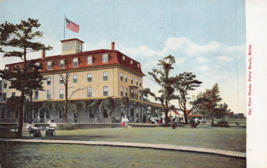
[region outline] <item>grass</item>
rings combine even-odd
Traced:
[[[75,130],[65,131],[61,131],[57,130],[57,136],[49,137],[45,137],[43,131],[41,139],[69,140],[94,141],[102,141],[125,142],[150,143],[159,144],[169,144],[181,146],[185,146],[198,147],[218,149],[234,151],[245,152],[246,150],[246,129],[237,127],[228,128],[216,127],[202,126],[195,128],[191,128],[188,126],[180,127],[173,129],[169,127],[141,128],[130,128],[126,129],[120,128],[113,128],[91,129]],[[29,138],[27,133],[25,131],[24,138]]]
[[[18,168],[39,167],[39,168],[54,167],[62,167],[66,168],[71,167],[117,167],[162,167],[166,168],[170,167],[191,168],[197,167],[200,168],[225,168],[223,167],[239,168],[246,167],[246,160],[236,158],[214,155],[185,152],[178,152],[147,149],[125,148],[112,147],[90,146],[76,145],[40,144],[26,144],[20,143],[0,142],[0,167]]]

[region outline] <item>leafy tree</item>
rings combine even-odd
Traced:
[[[197,107],[199,111],[203,111],[205,115],[210,116],[212,120],[211,126],[214,126],[214,117],[217,118],[223,118],[226,114],[227,116],[227,109],[228,105],[226,103],[222,104],[218,104],[222,99],[219,94],[219,85],[216,83],[213,87],[212,89],[205,89],[207,90],[203,93],[198,94],[198,95],[195,101],[192,102],[192,104],[197,104]]]
[[[115,103],[114,99],[113,99],[110,97],[107,98],[102,100],[99,106],[100,112],[101,112],[103,113],[105,109],[107,111],[108,115],[108,116],[110,123],[112,122],[111,119],[111,114],[115,108],[116,107],[116,103]]]
[[[96,120],[95,121],[96,117],[96,116],[99,111],[99,107],[102,101],[101,99],[96,99],[98,100],[95,100],[90,104],[87,106],[90,112],[93,114],[94,118],[94,123]]]
[[[165,122],[167,126],[168,124],[168,111],[174,107],[170,105],[170,101],[178,98],[178,96],[174,94],[175,90],[174,85],[174,83],[177,83],[184,77],[180,76],[170,77],[170,71],[175,68],[172,67],[175,63],[175,58],[171,55],[170,55],[161,60],[159,60],[158,67],[151,70],[153,71],[148,73],[152,78],[154,82],[158,84],[161,88],[158,92],[161,95],[157,96],[156,95],[156,94],[151,92],[149,88],[147,88],[143,89],[143,94],[145,95],[149,95],[155,98],[155,101],[160,101],[163,110],[165,114]]]
[[[174,86],[178,90],[179,94],[178,101],[179,106],[179,110],[183,111],[185,120],[185,123],[188,124],[188,120],[187,116],[192,112],[193,112],[196,107],[197,104],[194,104],[190,109],[188,113],[187,110],[187,100],[190,99],[188,96],[189,95],[188,92],[194,90],[195,90],[196,87],[199,87],[202,82],[195,79],[197,77],[192,72],[188,73],[189,72],[185,72],[179,75],[180,76],[182,77],[182,79],[176,82]]]
[[[67,116],[68,111],[73,111],[68,108],[73,106],[74,105],[70,104],[70,98],[77,92],[83,90],[89,86],[87,86],[82,88],[78,88],[71,92],[70,97],[69,94],[69,90],[73,88],[74,87],[69,87],[70,76],[69,65],[70,63],[67,58],[65,61],[65,69],[63,70],[61,66],[61,73],[59,75],[62,80],[62,81],[64,85],[65,94],[63,95],[65,96],[64,99],[65,99],[64,104],[65,105],[64,110],[65,124],[67,121]]]
[[[123,108],[124,114],[127,114],[128,113],[127,108],[131,103],[130,102],[129,98],[127,97],[121,97],[123,98],[119,99],[118,104],[120,106]]]
[[[39,31],[33,31],[33,29],[37,29],[40,27],[40,23],[36,20],[29,18],[27,21],[21,20],[21,23],[17,24],[14,24],[6,22],[0,25],[0,46],[8,47],[17,48],[17,50],[9,51],[4,51],[3,48],[0,48],[0,52],[3,53],[3,57],[17,57],[22,59],[23,63],[21,67],[21,72],[17,66],[14,70],[10,68],[7,70],[0,71],[0,75],[3,79],[11,81],[11,88],[15,88],[17,90],[21,92],[20,110],[19,117],[19,125],[17,137],[22,137],[23,115],[23,110],[24,98],[26,90],[30,88],[36,90],[43,87],[38,84],[40,83],[35,81],[39,79],[33,77],[31,72],[35,72],[33,71],[29,72],[30,69],[33,68],[27,61],[27,53],[33,51],[38,51],[42,49],[47,50],[53,49],[50,46],[46,47],[43,43],[35,42],[37,37],[42,37],[43,33]]]

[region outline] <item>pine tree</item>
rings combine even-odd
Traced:
[[[169,110],[173,108],[170,103],[171,100],[178,99],[178,96],[174,94],[175,90],[174,83],[178,83],[183,77],[181,76],[170,77],[170,71],[175,68],[172,67],[175,63],[175,58],[171,55],[170,55],[161,60],[159,60],[158,67],[151,70],[153,71],[148,73],[152,78],[154,82],[158,84],[161,88],[158,92],[160,95],[158,96],[154,93],[151,92],[149,88],[147,88],[143,89],[143,93],[141,94],[147,95],[147,94],[155,98],[155,101],[160,101],[163,110],[165,114],[165,124],[168,125],[168,114]]]
[[[42,37],[43,33],[39,31],[33,31],[33,29],[37,29],[40,27],[40,23],[36,20],[29,18],[27,21],[21,20],[21,23],[17,24],[14,24],[6,22],[0,25],[0,45],[5,47],[9,47],[16,48],[16,50],[10,51],[4,51],[3,48],[0,48],[0,52],[3,53],[3,57],[15,57],[22,58],[23,62],[21,67],[11,67],[7,70],[0,71],[0,75],[3,79],[11,81],[11,88],[15,88],[17,90],[21,92],[20,108],[19,119],[19,124],[17,137],[22,137],[23,115],[23,110],[24,98],[26,91],[31,89],[36,90],[41,90],[42,88],[40,79],[42,78],[38,75],[38,71],[27,59],[27,53],[29,52],[42,50],[48,50],[52,49],[51,45],[46,47],[43,43],[36,42],[36,38]]]
[[[213,87],[212,89],[205,89],[207,90],[203,93],[198,94],[197,98],[193,103],[197,104],[196,102],[200,102],[198,103],[197,107],[199,111],[203,111],[204,114],[212,118],[211,126],[214,126],[214,118],[221,118],[227,115],[227,109],[228,105],[226,103],[222,104],[219,104],[219,103],[222,99],[219,94],[220,92],[218,83],[216,83]]]
[[[189,72],[185,72],[179,75],[179,76],[183,77],[183,78],[175,83],[175,87],[177,91],[178,89],[179,95],[178,100],[178,104],[180,109],[179,110],[183,111],[185,120],[185,123],[188,124],[188,120],[187,116],[191,113],[193,112],[196,107],[196,105],[193,105],[187,113],[187,100],[190,99],[188,96],[189,95],[188,92],[194,90],[195,90],[196,87],[199,87],[202,82],[195,79],[197,77],[192,72],[188,73]]]

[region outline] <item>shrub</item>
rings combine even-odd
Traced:
[[[76,127],[78,126],[67,123],[63,123],[65,124],[58,124],[57,127],[59,130],[73,130],[78,128]]]
[[[229,123],[226,121],[219,121],[213,126],[218,127],[229,127]]]

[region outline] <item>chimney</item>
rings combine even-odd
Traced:
[[[115,42],[110,43],[112,44],[112,50],[115,50]]]
[[[42,54],[42,59],[46,58],[45,57],[45,49],[42,49],[42,53],[41,56]]]

